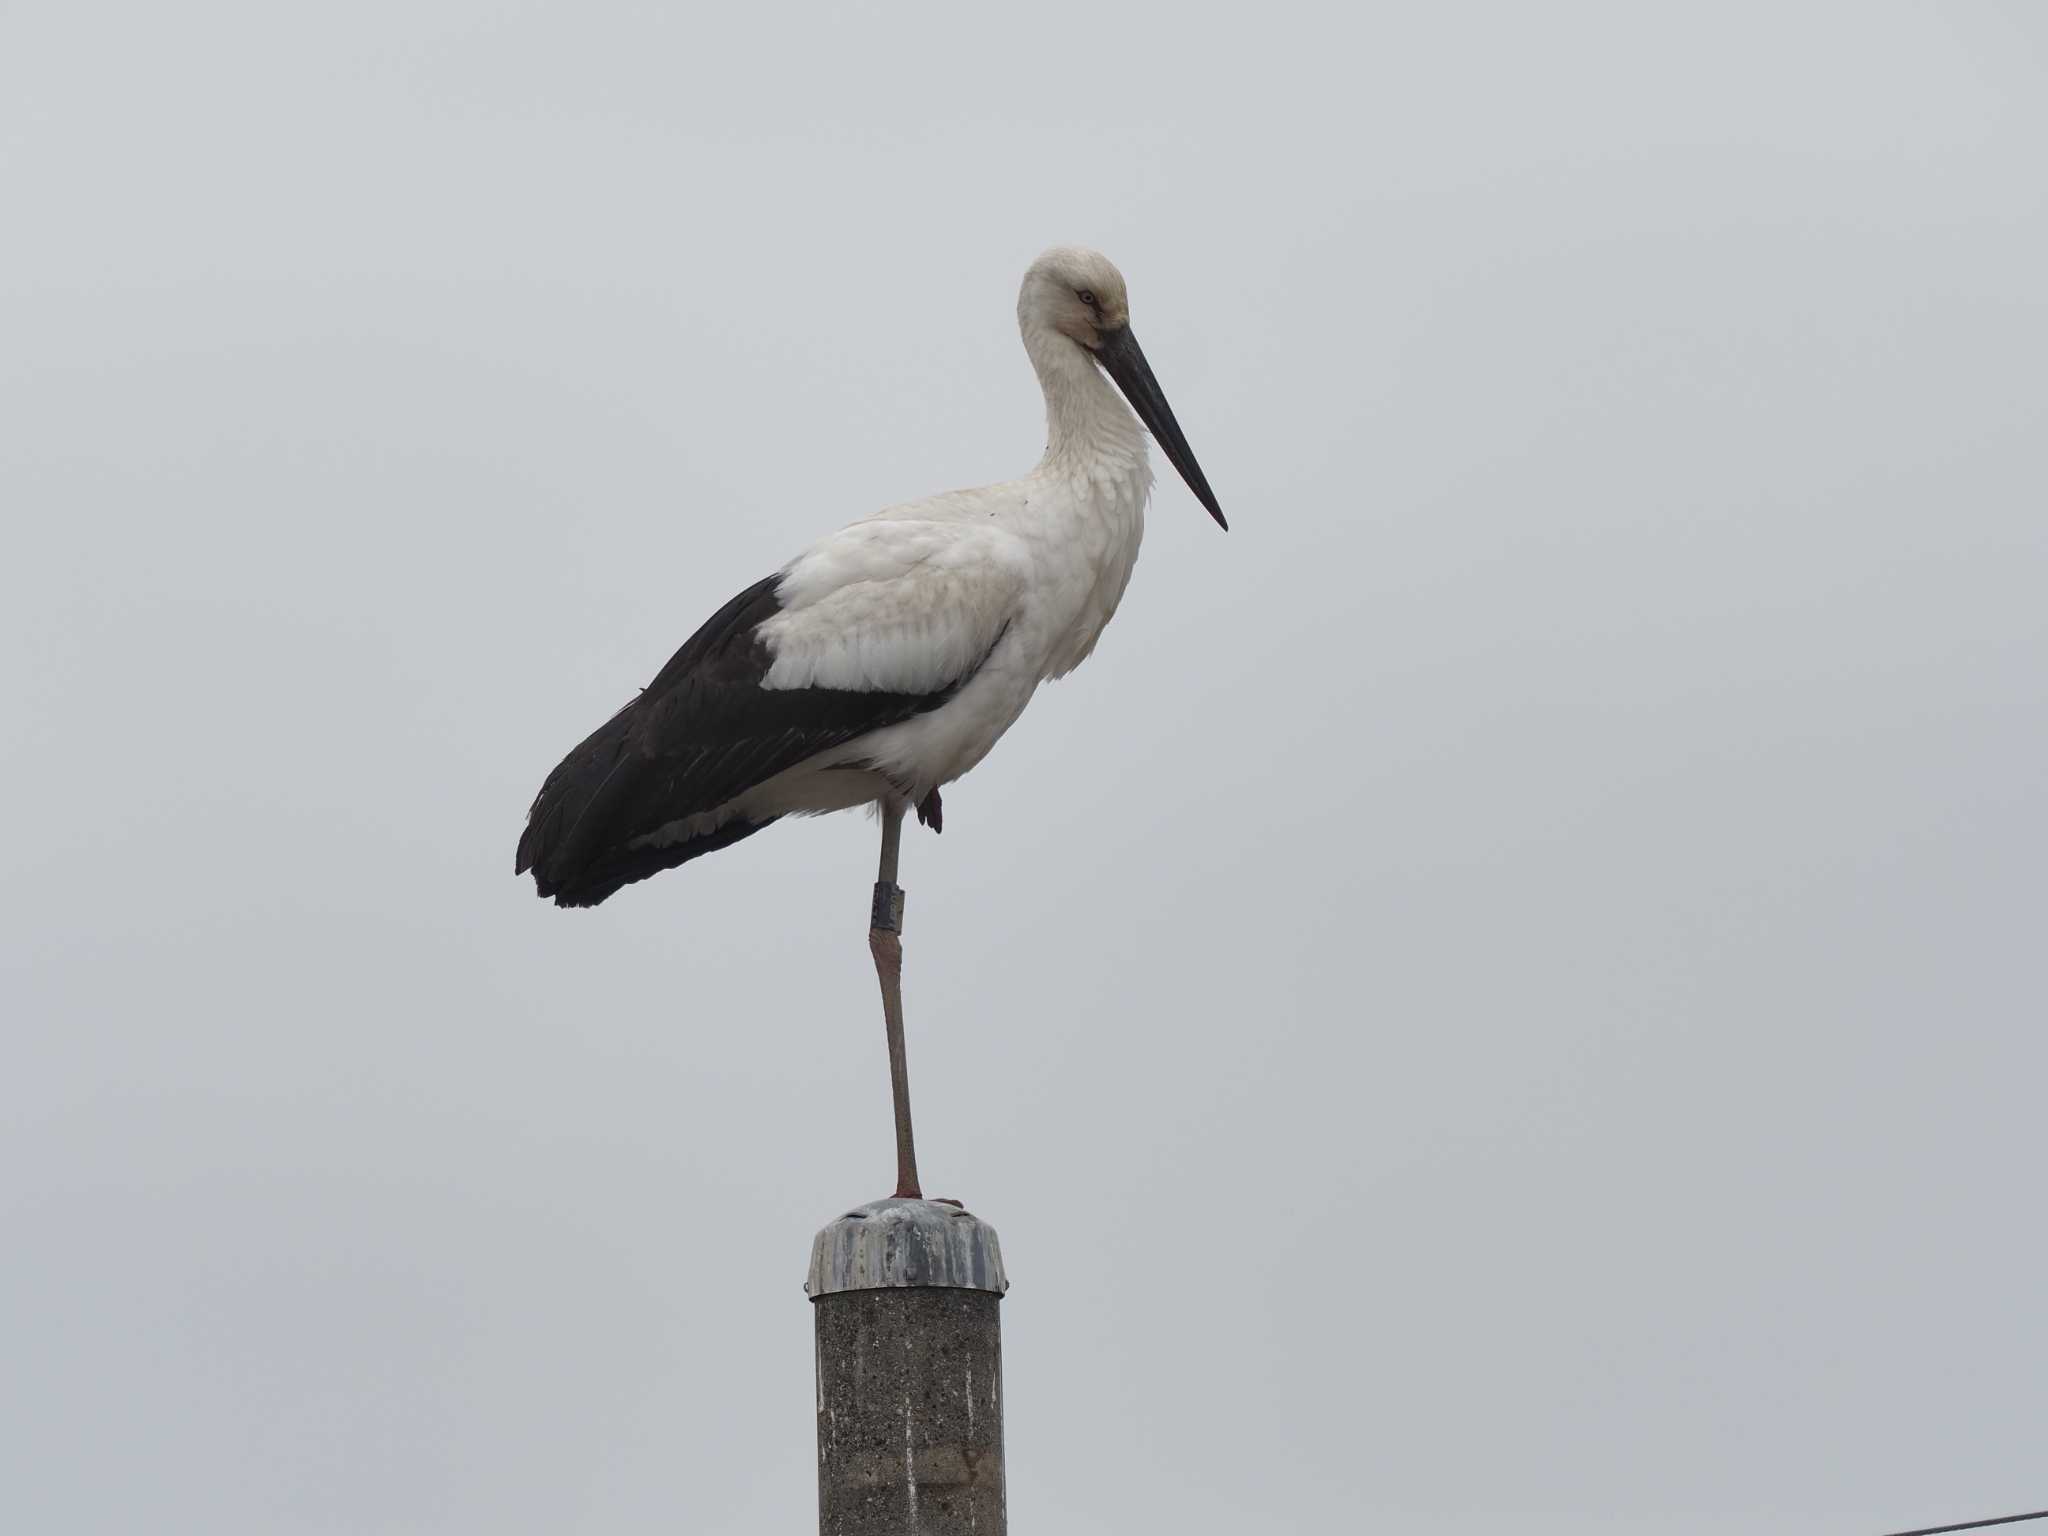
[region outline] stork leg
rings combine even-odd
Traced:
[[[902,800],[892,797],[881,802],[882,833],[878,877],[874,888],[869,942],[882,992],[891,1078],[897,1152],[897,1198],[922,1199],[916,1164],[909,1097],[901,988],[902,951],[900,938],[905,895],[897,880],[901,828],[906,807]]]

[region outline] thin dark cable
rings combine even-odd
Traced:
[[[1943,1533],[1962,1531],[2039,1519],[2048,1518],[2048,1509],[2029,1513],[2019,1514],[1891,1533],[1886,1536],[1939,1536]]]

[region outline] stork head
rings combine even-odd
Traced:
[[[1097,350],[1103,330],[1128,326],[1129,314],[1126,284],[1120,271],[1103,254],[1083,247],[1061,246],[1044,251],[1027,273],[1020,308],[1044,325],[1063,334],[1090,351]]]
[[[1020,321],[1028,332],[1035,327],[1066,337],[1083,350],[1113,380],[1195,496],[1222,528],[1228,523],[1131,330],[1126,284],[1120,271],[1102,253],[1082,247],[1058,246],[1045,251],[1027,270],[1019,300]]]

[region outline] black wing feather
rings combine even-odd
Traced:
[[[713,810],[774,775],[862,734],[936,708],[957,693],[965,677],[930,695],[814,688],[769,690],[760,686],[772,659],[756,635],[757,626],[781,610],[775,594],[779,573],[737,594],[681,647],[644,691],[574,749],[547,778],[531,809],[517,852],[516,873],[533,872],[538,893],[565,906],[595,905],[622,886],[749,836],[768,822],[732,821],[705,837],[661,848],[631,848],[632,841],[690,815]]]

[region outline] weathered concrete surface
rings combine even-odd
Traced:
[[[990,1290],[897,1286],[829,1293],[815,1303],[820,1534],[832,1536],[1007,1536],[1003,1449],[999,1296]]]
[[[806,1289],[815,1304],[820,1536],[1006,1536],[999,1302],[1008,1285],[994,1228],[944,1202],[892,1198],[850,1210],[816,1235]]]

